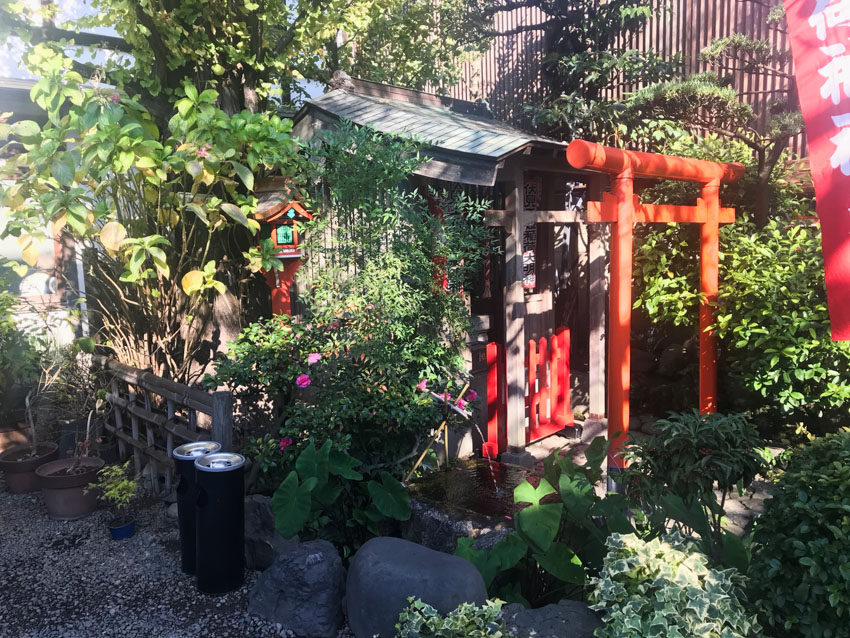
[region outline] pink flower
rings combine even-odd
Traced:
[[[207,153],[206,149],[200,149],[196,151],[196,155],[203,158],[206,158],[208,153]]]
[[[283,451],[288,447],[292,445],[293,444],[293,440],[289,437],[285,437],[280,440],[280,450]]]
[[[417,384],[416,389],[420,392],[426,392],[427,390],[427,379],[423,379]]]
[[[311,384],[311,377],[307,374],[300,374],[296,379],[296,385],[300,388],[305,388]]]
[[[330,327],[333,329],[338,329],[339,327],[339,323],[335,321],[335,322],[332,323]]]
[[[463,410],[467,407],[467,402],[463,399],[458,399],[456,403],[457,407]]]
[[[439,395],[443,400],[447,402],[451,400],[452,398],[450,393],[446,392],[445,392],[440,395]]]
[[[309,364],[314,364],[321,360],[322,356],[320,353],[315,352],[308,355],[307,360]]]
[[[305,327],[305,329],[309,331],[313,329],[313,328],[312,324],[307,324]]]
[[[477,400],[478,396],[476,391],[474,390],[470,390],[467,394],[468,400],[473,401]]]
[[[111,96],[111,101],[115,104],[119,104],[120,102],[120,93],[116,92]]]
[[[300,339],[302,338],[302,334],[300,333],[296,333],[295,336],[296,339]]]

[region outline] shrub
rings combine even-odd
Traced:
[[[712,559],[746,570],[746,554],[737,536],[723,530],[724,504],[730,492],[737,487],[741,492],[766,465],[760,450],[761,442],[754,428],[743,415],[701,414],[695,410],[690,412],[671,413],[669,418],[656,421],[654,434],[642,442],[631,442],[627,447],[626,456],[630,464],[622,480],[628,485],[630,496],[639,503],[658,529],[664,529],[672,518],[678,523],[682,532],[697,532],[703,543],[703,549]],[[715,486],[722,493],[719,503],[714,492]]]
[[[439,614],[434,608],[418,599],[409,598],[410,605],[400,614],[399,622],[396,626],[396,638],[438,637],[443,638],[474,638],[487,637],[500,638],[507,635],[504,624],[497,619],[501,609],[501,603],[490,600],[480,607],[465,602],[444,617]]]
[[[604,625],[594,634],[601,638],[640,638],[646,636],[662,636],[666,638],[715,637],[731,638],[758,635],[760,628],[755,618],[747,613],[739,590],[740,578],[734,569],[716,570],[709,567],[707,558],[675,532],[668,536],[646,542],[634,535],[611,534],[607,543],[609,549],[601,576],[592,580],[591,608],[603,612]]]
[[[850,625],[850,428],[821,438],[793,452],[787,470],[778,482],[774,496],[766,502],[764,514],[757,520],[754,536],[755,544],[752,573],[757,576],[751,584],[754,597],[759,600],[765,623],[794,635],[830,638],[845,636]]]

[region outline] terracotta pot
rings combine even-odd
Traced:
[[[39,484],[35,469],[48,462],[53,461],[58,457],[58,446],[54,443],[42,443],[37,445],[37,456],[30,458],[21,458],[29,455],[31,449],[29,445],[20,445],[6,450],[0,453],[0,469],[5,473],[7,490],[11,493],[27,493],[39,490]]]
[[[64,471],[73,466],[76,459],[70,458],[53,461],[39,467],[36,471],[49,516],[57,520],[75,520],[85,517],[95,510],[97,503],[94,491],[85,492],[85,488],[96,480],[96,474],[105,464],[102,459],[95,457],[84,457],[79,460],[82,471],[76,474],[65,474]]]

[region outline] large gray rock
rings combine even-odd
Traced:
[[[483,604],[488,596],[482,577],[476,568],[463,558],[435,551],[402,539],[387,537],[377,537],[365,543],[355,555],[350,565],[347,582],[346,605],[349,626],[357,638],[371,638],[375,635],[385,638],[392,638],[395,634],[394,628],[400,613],[408,604],[408,597],[419,598],[445,615],[464,602]]]
[[[600,617],[583,602],[570,600],[564,600],[538,609],[527,609],[519,604],[506,605],[500,613],[510,634],[519,638],[574,638],[592,638],[595,629],[603,624]]]
[[[323,539],[292,545],[280,555],[273,565],[260,575],[249,595],[248,612],[280,625],[291,631],[299,638],[335,638],[343,624],[342,604],[345,581],[345,573],[340,556],[332,544]]]
[[[247,569],[264,570],[273,564],[281,553],[289,550],[298,542],[297,537],[293,540],[284,539],[275,529],[271,505],[271,497],[259,495],[251,495],[246,498],[245,505],[245,561]]]
[[[488,549],[512,531],[512,525],[507,518],[485,516],[465,509],[452,507],[445,503],[434,503],[430,501],[410,498],[411,516],[409,520],[402,524],[402,535],[405,539],[443,553],[454,553],[459,538],[476,538],[476,548]]]

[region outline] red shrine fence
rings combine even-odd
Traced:
[[[544,337],[527,342],[525,365],[526,373],[525,402],[527,415],[526,442],[530,443],[574,425],[570,401],[570,331],[566,328],[560,328],[549,338]],[[487,442],[484,447],[484,454],[493,457],[506,449],[507,432],[506,383],[504,345],[492,341],[487,347],[487,403],[488,409]]]

